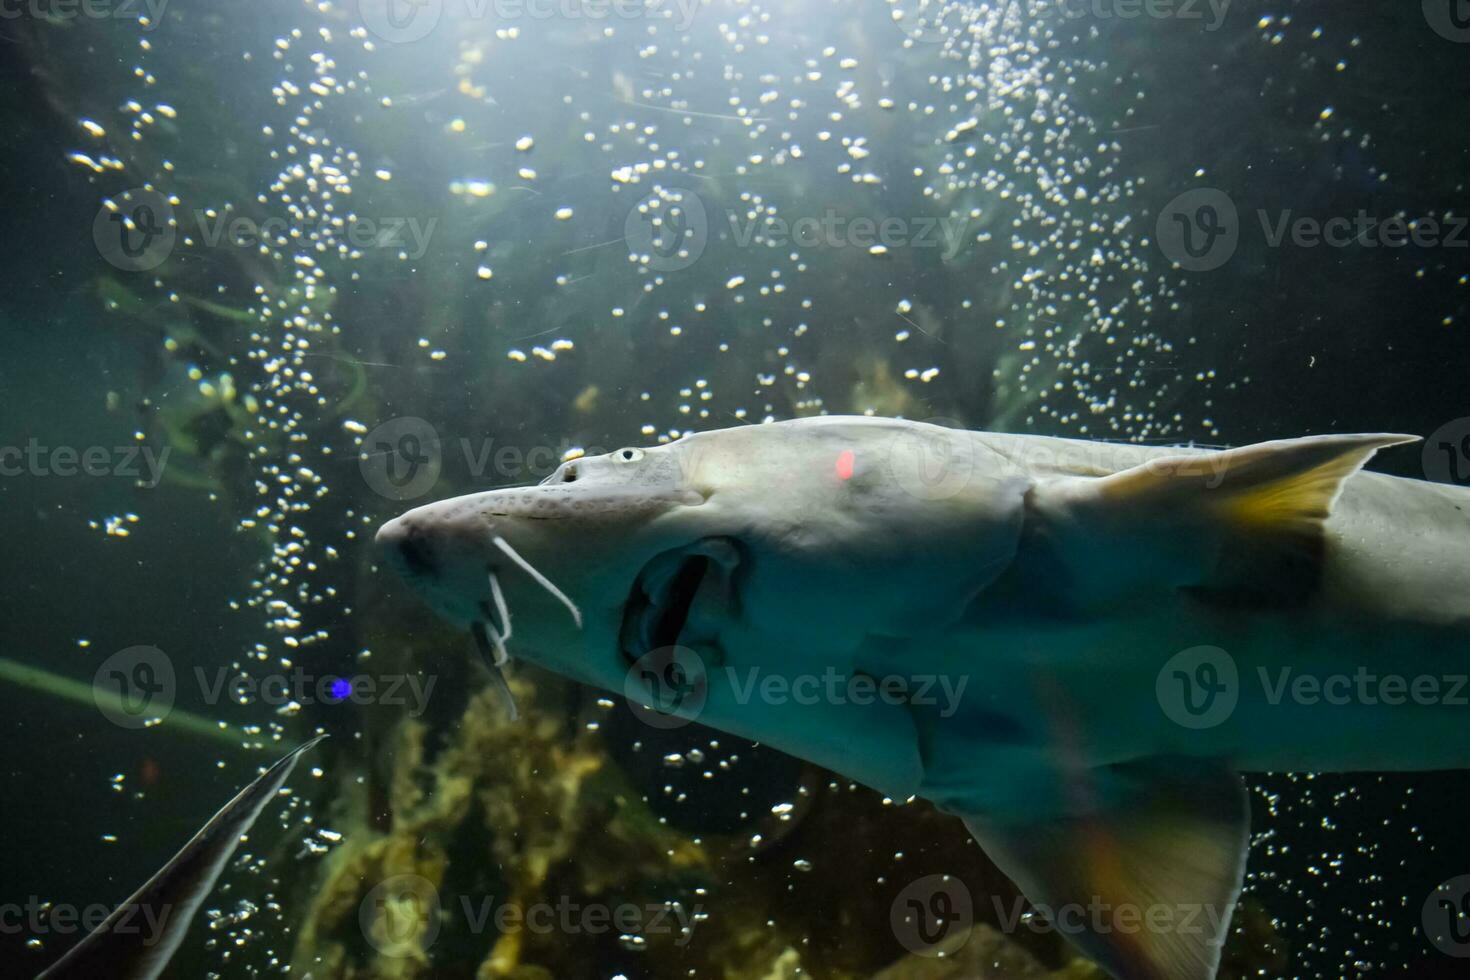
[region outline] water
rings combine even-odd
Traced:
[[[72,5],[36,2],[0,7],[9,251],[0,296],[8,340],[0,369],[3,712],[8,738],[0,863],[0,974],[32,976],[79,938],[72,916],[119,903],[262,767],[318,731],[329,731],[230,862],[167,976],[638,978],[947,976],[950,961],[915,954],[891,916],[914,884],[942,874],[964,882],[980,932],[965,947],[998,977],[1053,975],[1072,955],[1056,932],[1009,916],[1016,894],[955,821],[710,728],[651,724],[624,700],[519,663],[510,681],[525,718],[512,725],[465,636],[435,619],[369,547],[376,527],[414,504],[544,478],[563,460],[716,428],[830,413],[899,416],[1002,431],[1162,444],[1238,445],[1323,431],[1437,433],[1427,454],[1397,449],[1374,466],[1406,476],[1462,482],[1467,314],[1466,129],[1470,36],[1450,4],[1198,3],[698,2],[161,0]],[[1222,977],[1462,977],[1467,945],[1422,930],[1436,887],[1470,871],[1463,774],[1251,777],[1254,846]]]

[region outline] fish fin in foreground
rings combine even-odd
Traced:
[[[209,894],[240,841],[291,774],[299,756],[328,736],[319,735],[290,752],[250,783],[212,817],[169,862],[80,943],[38,976],[36,980],[95,980],[101,976],[119,980],[153,980],[162,973],[187,933],[191,920]]]
[[[1074,945],[1119,980],[1213,980],[1243,881],[1249,841],[1249,807],[1242,779],[1226,768],[1161,758],[1104,769],[1094,788],[1106,804],[1084,815],[1005,824],[977,815],[964,817],[968,829],[994,862]]]
[[[1187,589],[1203,599],[1282,604],[1300,599],[1314,588],[1323,562],[1326,521],[1346,479],[1359,471],[1379,449],[1419,440],[1415,436],[1387,434],[1317,436],[1269,442],[1224,451],[1163,456],[1103,478],[1064,477],[1038,486],[1031,502],[1034,518],[1083,597],[1099,602],[1116,598],[1119,593],[1159,586]]]

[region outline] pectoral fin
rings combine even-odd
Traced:
[[[1145,464],[1104,477],[1060,479],[1037,489],[1031,502],[1031,530],[1049,551],[1049,558],[1067,569],[1083,600],[1116,599],[1120,594],[1160,585],[1197,590],[1206,598],[1282,603],[1298,600],[1315,588],[1324,548],[1325,523],[1344,484],[1380,448],[1415,441],[1416,437],[1390,434],[1318,436],[1272,442],[1217,452],[1157,456]]]
[[[1101,770],[1088,795],[1107,802],[1094,813],[1013,824],[973,814],[964,820],[977,842],[1059,932],[1119,980],[1214,980],[1219,964],[1222,946],[1242,884],[1249,837],[1247,797],[1240,777],[1223,768],[1201,767],[1197,761],[1162,760]]]

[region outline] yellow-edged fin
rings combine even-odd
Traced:
[[[1418,436],[1395,434],[1356,434],[1315,436],[1269,442],[1202,455],[1162,457],[1098,481],[1097,490],[1104,499],[1121,504],[1173,504],[1212,511],[1243,528],[1276,529],[1289,533],[1314,533],[1327,518],[1345,480],[1359,470],[1381,448],[1418,441]]]
[[[1215,452],[1158,456],[1143,464],[1109,476],[1066,478],[1037,488],[1029,516],[1055,561],[1069,572],[1076,599],[1082,604],[1148,592],[1150,588],[1186,588],[1203,598],[1234,603],[1291,603],[1314,591],[1320,570],[1325,523],[1344,485],[1380,448],[1416,441],[1418,437],[1396,434],[1318,435]]]
[[[1195,761],[1147,760],[1097,771],[1098,792],[1109,804],[1095,813],[1013,825],[997,824],[977,815],[964,818],[977,842],[1059,932],[1118,980],[1215,980],[1223,946],[1243,882],[1249,834],[1248,803],[1241,778],[1226,770]]]

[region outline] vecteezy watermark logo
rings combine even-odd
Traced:
[[[1399,214],[1382,219],[1360,209],[1354,217],[1340,215],[1323,219],[1308,215],[1293,217],[1292,210],[1284,210],[1273,216],[1263,209],[1258,209],[1257,215],[1267,246],[1277,249],[1286,243],[1298,248],[1402,248],[1411,245],[1417,248],[1470,248],[1470,217],[1448,213],[1438,217],[1429,215],[1412,218]]]
[[[630,710],[650,727],[667,730],[683,727],[696,719],[704,707],[708,696],[708,675],[702,658],[693,650],[679,646],[669,646],[656,649],[636,658],[625,675],[623,690]]]
[[[360,471],[371,489],[389,499],[403,501],[422,496],[433,488],[446,461],[458,459],[472,479],[484,479],[493,474],[496,481],[540,479],[553,473],[568,459],[603,455],[605,450],[598,447],[576,447],[564,439],[558,446],[538,445],[525,448],[509,443],[497,444],[495,438],[485,438],[476,442],[464,437],[445,443],[431,424],[418,417],[400,417],[384,422],[370,431],[360,423],[350,420],[343,427],[362,436],[358,448]],[[650,482],[656,482],[657,472],[650,471]]]
[[[623,935],[651,936],[675,935],[674,946],[683,947],[691,940],[695,922],[703,915],[703,905],[688,909],[680,902],[602,904],[580,902],[567,895],[558,896],[556,902],[523,903],[499,901],[493,896],[460,895],[457,904],[466,932],[477,937],[492,928],[501,935],[523,932],[538,935],[602,935],[614,930]],[[393,958],[421,958],[437,939],[449,910],[432,883],[418,875],[402,874],[386,879],[369,891],[359,906],[359,925],[367,942],[385,956]]]
[[[1276,706],[1287,700],[1296,705],[1363,706],[1444,706],[1465,708],[1470,704],[1470,674],[1380,674],[1360,665],[1352,674],[1340,672],[1322,675],[1307,672],[1297,673],[1292,666],[1283,666],[1273,670],[1258,666],[1257,673],[1267,703]]]
[[[918,43],[941,43],[949,39],[963,37],[974,23],[1005,25],[1051,16],[1067,20],[1130,21],[1139,19],[1188,21],[1203,21],[1206,33],[1219,30],[1233,0],[996,0],[982,5],[954,0],[889,0],[891,19],[908,40]]]
[[[709,237],[708,216],[702,200],[694,191],[677,188],[657,189],[643,198],[625,217],[624,234],[630,257],[654,271],[664,272],[681,270],[694,264],[704,252]]]
[[[1430,27],[1440,36],[1457,43],[1470,43],[1470,0],[1422,0],[1423,14]]]
[[[272,673],[258,677],[237,672],[231,678],[225,667],[216,668],[211,679],[202,665],[194,667],[194,675],[203,703],[217,705],[227,691],[232,703],[247,705],[257,702],[277,708],[322,704],[329,705],[349,704],[406,708],[409,717],[420,718],[427,708],[438,677],[415,673],[378,675],[358,674],[310,674],[298,665],[288,673]]]
[[[1220,27],[1231,5],[1231,0],[1055,0],[1065,18],[1076,20],[1085,19],[1108,20],[1135,20],[1145,18],[1155,20],[1204,21],[1204,30],[1211,33]]]
[[[182,241],[186,246],[210,248],[230,247],[254,253],[262,249],[293,249],[302,241],[310,241],[321,247],[362,252],[374,249],[391,249],[414,261],[424,258],[440,219],[430,218],[353,215],[346,217],[329,216],[313,218],[274,216],[259,218],[211,209],[178,212],[169,198],[154,190],[132,190],[104,203],[94,221],[93,234],[99,251],[108,262],[123,271],[144,272],[159,267]]]
[[[970,435],[959,422],[943,418],[934,418],[917,425],[906,425],[899,429],[888,442],[886,463],[891,477],[903,490],[919,500],[945,500],[961,492],[969,485],[974,474],[975,464]]]
[[[1054,932],[1070,936],[1119,934],[1124,935],[1220,935],[1236,909],[1235,903],[1221,905],[1194,903],[1117,903],[1104,900],[1101,896],[1092,896],[1085,902],[1071,902],[1057,905],[1031,904],[1019,896],[1007,905],[997,896],[992,896],[992,903],[999,929],[1006,934],[1015,934],[1021,926],[1038,935]]]
[[[1459,958],[1470,958],[1470,875],[1462,875],[1442,883],[1430,894],[1423,905],[1421,922],[1425,937],[1439,950],[1449,956]]]
[[[100,254],[108,263],[121,270],[129,272],[144,272],[156,269],[171,255],[177,241],[177,222],[171,201],[158,191],[136,187],[105,201],[94,220],[93,239]]]
[[[129,729],[141,729],[164,719],[171,710],[176,696],[176,679],[172,662],[160,649],[150,646],[134,646],[114,653],[100,665],[94,675],[92,687],[94,702],[102,714],[118,726]]]
[[[438,891],[430,881],[418,875],[402,874],[386,878],[369,891],[359,905],[359,925],[366,941],[383,956],[391,958],[419,958],[436,940],[442,926],[441,902]]]
[[[663,19],[676,31],[685,31],[689,29],[701,0],[463,0],[471,17],[484,17],[487,6],[497,24],[512,23],[525,19],[601,22],[612,20],[625,21]]]
[[[696,719],[707,700],[711,679],[716,679],[734,704],[778,706],[852,705],[860,707],[881,704],[907,708],[932,707],[942,719],[956,715],[970,679],[969,675],[925,674],[875,676],[860,671],[842,672],[829,665],[820,672],[778,672],[755,666],[739,667],[728,665],[715,669],[707,667],[697,651],[670,645],[636,659],[625,676],[624,692],[632,711],[651,726],[663,729],[678,728]]]
[[[309,673],[298,665],[289,672],[254,676],[220,666],[211,671],[196,665],[191,674],[199,702],[214,707],[227,699],[237,705],[264,704],[281,710],[319,704],[331,706],[343,704],[402,707],[414,718],[424,715],[438,677],[414,673],[377,675]],[[134,646],[107,657],[94,674],[92,699],[104,716],[122,728],[139,729],[160,722],[168,715],[178,698],[179,678],[171,658],[155,646]]]
[[[109,927],[109,933],[119,936],[137,936],[143,948],[151,948],[163,939],[165,928],[175,908],[170,904],[126,903],[116,908],[100,903],[80,907],[66,903],[50,903],[32,894],[25,903],[0,903],[0,935],[29,934],[35,936],[57,935],[65,936],[81,932],[91,933],[103,925],[116,912],[118,917]]]
[[[453,0],[450,16],[463,20],[492,20],[498,25],[515,24],[524,20],[539,21],[557,19],[572,22],[593,22],[665,19],[676,30],[685,32],[691,25],[699,0]],[[360,17],[367,30],[380,40],[396,44],[412,43],[424,39],[434,31],[446,14],[446,0],[356,0]]]
[[[189,239],[205,247],[216,248],[226,245],[253,252],[262,247],[287,248],[302,240],[310,240],[322,245],[345,246],[354,250],[387,249],[398,250],[409,260],[416,261],[425,257],[439,220],[436,216],[423,221],[416,217],[375,217],[355,214],[348,218],[329,217],[312,220],[274,216],[261,219],[200,209],[192,212],[193,228],[198,237]]]
[[[1156,240],[1165,257],[1182,268],[1191,271],[1209,271],[1220,268],[1233,256],[1239,242],[1240,230],[1237,210],[1232,199],[1221,190],[1210,188],[1198,188],[1175,197],[1161,210],[1155,228]]]
[[[1382,218],[1359,209],[1355,215],[1342,214],[1326,217],[1299,215],[1289,208],[1272,213],[1266,209],[1256,209],[1255,214],[1265,248],[1276,249],[1286,246],[1303,249],[1319,248],[1450,249],[1470,249],[1470,217],[1449,212],[1411,217],[1401,213]],[[1208,271],[1220,268],[1234,256],[1243,230],[1235,205],[1227,195],[1215,189],[1200,189],[1178,196],[1161,211],[1155,230],[1160,249],[1170,261],[1190,271]]]
[[[1217,726],[1229,718],[1237,705],[1240,693],[1239,673],[1234,659],[1223,649],[1212,646],[1196,646],[1177,653],[1160,670],[1156,679],[1156,697],[1163,711],[1175,723],[1190,729],[1205,729]]]
[[[443,14],[445,0],[356,0],[360,18],[368,31],[382,41],[398,44],[412,43],[427,37],[437,26]]]
[[[820,217],[809,215],[790,220],[778,215],[755,215],[730,211],[726,215],[732,238],[737,247],[745,248],[755,244],[777,248],[856,248],[875,254],[899,248],[939,248],[945,260],[952,259],[959,251],[970,218],[963,216],[936,217],[931,215],[908,218],[890,215],[877,219],[866,216],[846,217],[833,208],[827,208]]]
[[[897,941],[910,951],[921,956],[932,957],[952,955],[964,946],[974,922],[974,910],[972,896],[963,881],[950,875],[930,875],[910,883],[895,898],[890,909],[890,924]]]
[[[1314,673],[1288,665],[1256,666],[1250,690],[1253,696],[1258,691],[1263,704],[1277,708],[1285,703],[1309,707],[1383,706],[1388,707],[1470,707],[1470,674],[1416,674],[1379,673],[1361,665],[1352,672]],[[1165,664],[1156,678],[1156,696],[1168,718],[1186,728],[1203,729],[1218,726],[1231,716],[1243,692],[1243,682],[1233,658],[1219,647],[1199,646],[1178,653]]]
[[[437,430],[422,418],[407,416],[388,420],[365,434],[359,453],[359,468],[367,485],[378,494],[393,500],[413,499],[426,493],[437,483],[442,467],[441,445]]]
[[[940,718],[951,718],[959,709],[961,700],[970,679],[969,675],[927,674],[874,676],[860,671],[845,673],[829,666],[819,674],[762,672],[759,667],[738,668],[725,665],[723,672],[735,702],[740,705],[752,704],[813,706],[818,704],[867,706],[878,703],[899,707],[935,707]]]
[[[33,437],[23,446],[0,446],[0,479],[25,476],[36,477],[121,477],[135,480],[138,486],[153,490],[159,485],[172,447],[165,447],[156,453],[151,447],[139,444],[113,447],[95,446],[80,448],[73,446],[48,446]]]
[[[1425,477],[1432,481],[1465,486],[1470,484],[1470,417],[1462,417],[1444,424],[1425,440],[1422,447],[1421,461]]]
[[[145,32],[150,32],[160,24],[170,0],[0,0],[0,21],[19,19],[23,17],[55,23],[85,18],[95,20],[112,19],[136,21]]]

